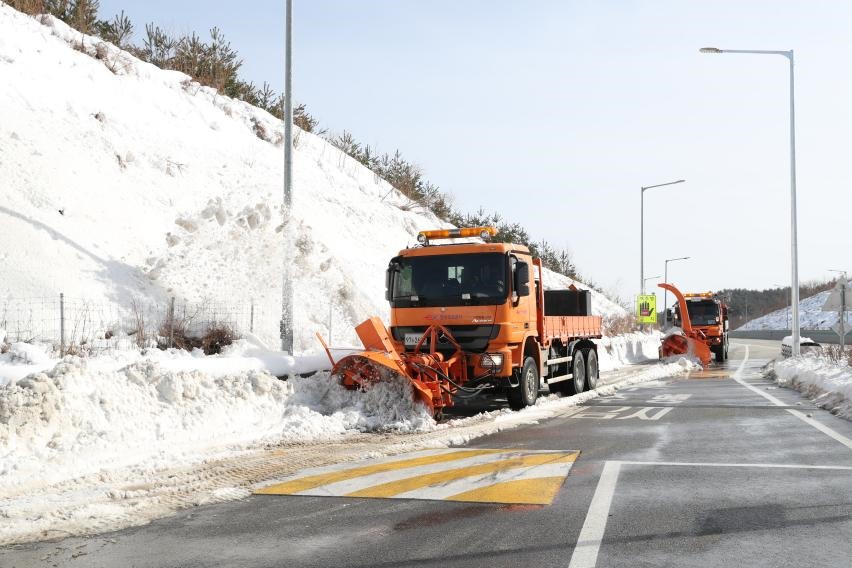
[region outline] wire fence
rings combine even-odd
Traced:
[[[0,299],[0,330],[5,330],[7,343],[24,342],[50,343],[62,355],[69,353],[98,353],[152,347],[209,348],[208,343],[224,336],[239,337],[247,332],[254,333],[255,323],[262,315],[256,311],[255,302],[185,302],[171,298],[164,302],[133,300],[125,307],[109,302],[69,297],[62,294],[55,297]]]

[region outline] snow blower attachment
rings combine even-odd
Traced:
[[[436,324],[429,327],[411,352],[397,350],[389,332],[379,317],[372,317],[356,327],[356,331],[364,346],[366,351],[346,356],[332,366],[332,376],[336,376],[345,387],[352,389],[364,389],[379,381],[398,379],[407,380],[412,386],[415,397],[427,406],[434,417],[440,418],[444,408],[453,404],[452,397],[459,391],[475,394],[486,387],[474,388],[462,387],[450,379],[451,368],[467,370],[462,349],[445,326]],[[435,349],[439,342],[451,344],[456,350],[449,358]],[[429,346],[428,352],[420,351],[427,342]]]
[[[663,338],[660,353],[662,357],[684,355],[696,357],[706,369],[709,365],[711,353],[709,344],[706,336],[703,332],[692,327],[686,300],[681,292],[673,285],[661,282],[658,286],[672,292],[678,301],[682,325],[680,330],[676,329]]]

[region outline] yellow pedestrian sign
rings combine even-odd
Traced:
[[[637,295],[636,308],[637,322],[641,324],[655,324],[657,321],[656,296],[652,294],[645,295]]]

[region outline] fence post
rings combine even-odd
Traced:
[[[255,310],[253,298],[252,300],[251,298],[250,311],[250,333],[254,334],[254,308]]]
[[[64,302],[64,293],[60,293],[60,356],[64,358],[65,348],[65,325]]]
[[[175,298],[173,295],[170,300],[169,317],[169,329],[170,327],[169,344],[170,348],[174,348],[174,325],[175,303]]]

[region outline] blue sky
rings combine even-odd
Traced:
[[[788,67],[782,57],[698,54],[705,44],[734,49],[796,49],[800,270],[802,279],[829,277],[828,268],[851,268],[849,226],[851,209],[848,132],[852,132],[851,4],[846,2],[737,1],[615,1],[607,2],[463,0],[296,0],[295,5],[295,95],[331,132],[350,131],[359,139],[385,151],[399,150],[423,167],[429,179],[454,196],[458,208],[472,210],[482,206],[525,224],[533,235],[571,250],[580,269],[600,284],[629,298],[639,287],[639,187],[685,177],[688,183],[646,193],[646,277],[663,273],[663,259],[689,255],[691,260],[670,265],[670,281],[692,290],[728,287],[768,287],[789,282]],[[146,20],[175,32],[221,28],[245,60],[244,77],[282,88],[283,2],[128,2],[101,0],[102,18],[123,9],[136,22],[139,40]]]

